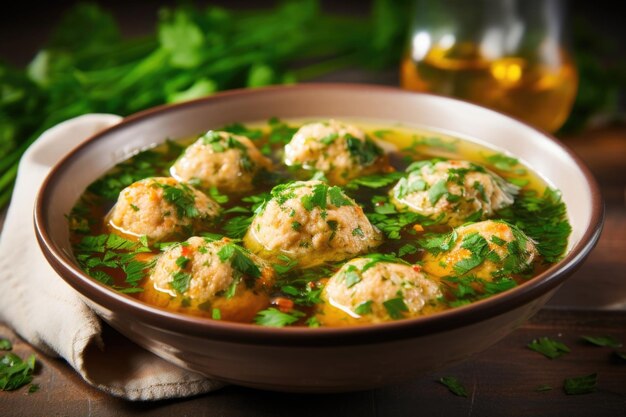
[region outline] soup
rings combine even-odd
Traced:
[[[119,165],[89,186],[68,217],[74,254],[81,268],[96,280],[158,307],[211,319],[255,323],[266,326],[334,326],[368,324],[422,316],[465,305],[515,287],[546,269],[565,253],[570,227],[559,194],[514,158],[459,138],[402,126],[381,125],[360,121],[283,121],[273,119],[266,123],[232,124],[194,137],[165,143],[139,153]]]

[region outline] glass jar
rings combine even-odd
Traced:
[[[553,133],[565,122],[575,99],[578,82],[578,75],[565,39],[564,8],[562,0],[416,0],[409,46],[401,64],[401,84],[406,89],[430,92],[461,98],[511,115]]]

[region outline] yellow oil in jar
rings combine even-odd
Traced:
[[[408,54],[404,59],[401,66],[401,81],[402,87],[410,90],[436,93],[461,98],[512,115],[532,125],[552,132],[557,130],[565,121],[571,109],[576,95],[578,79],[575,67],[570,57],[563,51],[559,51],[559,55],[543,62],[516,57],[506,57],[488,60],[475,43],[460,43],[448,48],[433,46],[422,59],[416,61]]]

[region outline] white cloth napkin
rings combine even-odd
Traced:
[[[222,384],[173,365],[135,345],[107,326],[102,326],[98,318],[80,299],[75,291],[59,277],[46,261],[36,241],[33,224],[33,210],[35,198],[41,184],[52,166],[72,149],[97,131],[117,123],[122,119],[118,115],[90,114],[66,121],[46,131],[27,151],[20,162],[16,185],[0,239],[0,320],[11,326],[26,340],[49,355],[62,357],[90,384],[113,395],[132,400],[154,400],[189,396],[207,392],[220,388]]]

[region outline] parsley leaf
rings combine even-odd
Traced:
[[[616,339],[610,336],[582,336],[582,339],[591,344],[598,346],[609,347],[614,348],[618,348],[622,347],[622,343]]]
[[[357,267],[353,265],[350,265],[345,269],[344,274],[345,285],[349,288],[353,287],[355,285],[362,280]]]
[[[567,395],[578,395],[590,393],[596,391],[597,379],[597,375],[598,374],[594,373],[586,376],[568,378],[564,380],[564,390]]]
[[[187,291],[192,277],[191,274],[180,271],[178,271],[172,274],[172,280],[169,284],[172,288],[180,294],[182,294]]]
[[[306,210],[309,211],[313,210],[313,208],[318,207],[323,210],[326,209],[327,203],[327,195],[329,187],[324,184],[318,184],[313,187],[312,194],[303,196],[301,199],[303,205]]]
[[[371,166],[383,152],[383,151],[375,142],[368,138],[361,140],[346,133],[345,137],[346,139],[346,146],[350,154],[363,166]]]
[[[31,382],[33,378],[33,374],[35,367],[35,356],[31,355],[25,360],[23,360],[18,356],[12,353],[8,353],[0,357],[0,391],[10,391],[15,390]]]
[[[6,339],[0,339],[0,350],[7,351],[8,351],[12,350],[12,344],[10,340]]]
[[[271,327],[283,327],[294,323],[304,316],[304,313],[294,310],[289,313],[284,313],[279,310],[272,307],[265,310],[260,311],[257,315],[254,320],[257,324],[264,326]]]
[[[372,306],[373,302],[371,299],[360,304],[355,308],[354,312],[359,315],[371,314],[372,310]]]
[[[376,174],[360,177],[352,180],[344,187],[350,190],[356,190],[361,186],[374,189],[385,187],[389,185],[402,178],[404,174],[397,172],[393,172],[385,174]]]
[[[340,187],[335,186],[328,188],[328,194],[330,201],[330,203],[336,207],[347,206],[352,206],[353,204],[352,200],[346,196],[344,194]]]
[[[557,358],[561,356],[565,353],[569,353],[570,349],[566,345],[561,342],[551,339],[547,337],[540,337],[542,338],[535,339],[528,344],[527,347],[534,351],[542,354],[546,357],[552,359]]]
[[[261,271],[257,265],[251,259],[244,249],[232,243],[230,243],[223,246],[217,253],[218,256],[222,262],[230,261],[232,268],[236,271],[248,277],[257,278],[261,276]]]
[[[396,297],[383,302],[383,305],[387,311],[390,317],[395,320],[403,318],[403,313],[409,311],[407,306],[404,301],[402,297]]]
[[[446,186],[447,180],[443,179],[436,183],[431,186],[428,191],[428,195],[429,201],[431,205],[435,205],[439,200],[443,196],[449,192]]]
[[[536,242],[537,249],[546,262],[553,263],[559,261],[567,247],[568,239],[572,229],[567,219],[565,204],[561,201],[560,194],[554,190],[546,188],[543,195],[539,197],[528,191],[517,198],[512,206],[499,211],[496,216],[509,223],[517,226],[527,235]]]
[[[437,381],[444,385],[449,389],[449,391],[458,396],[463,397],[468,397],[467,391],[460,381],[456,378],[451,376],[443,377]]]
[[[158,186],[163,189],[163,199],[175,207],[178,217],[182,218],[186,217],[191,218],[197,218],[201,215],[195,204],[195,196],[191,188],[183,183],[180,183],[175,186],[153,182]]]

